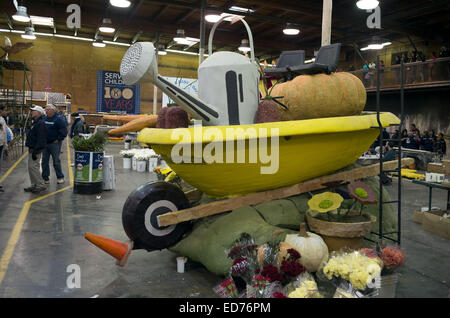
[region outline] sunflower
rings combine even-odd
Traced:
[[[308,205],[311,210],[321,213],[324,213],[338,209],[341,205],[344,199],[338,194],[331,192],[325,192],[315,195],[308,201]]]
[[[367,204],[374,204],[378,202],[376,198],[376,196],[373,190],[366,184],[360,181],[357,181],[349,183],[348,188],[350,196],[354,199],[362,204],[366,205]]]

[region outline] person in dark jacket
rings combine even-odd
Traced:
[[[439,154],[441,161],[443,158],[446,154],[446,144],[443,133],[440,133],[437,137],[435,144],[434,151],[435,152]]]
[[[70,138],[75,138],[73,137],[78,136],[81,134],[85,133],[86,127],[85,129],[86,124],[83,119],[81,115],[78,113],[74,113],[70,116],[74,118],[75,118],[74,122],[71,127],[70,136]]]
[[[401,135],[401,147],[404,148],[408,148],[408,134],[407,129],[403,129]]]
[[[416,130],[412,132],[412,133],[409,137],[409,148],[412,149],[419,150],[420,148],[420,139],[421,141],[420,132],[417,130]]]
[[[40,166],[39,162],[43,152],[47,145],[47,130],[44,119],[45,112],[43,108],[39,106],[35,106],[30,109],[33,120],[32,124],[26,136],[26,145],[29,149],[28,162],[28,168],[31,184],[31,186],[24,189],[27,192],[38,193],[45,190],[46,188],[45,184],[40,172]]]
[[[47,129],[47,145],[43,153],[42,164],[42,176],[46,184],[50,183],[49,179],[50,173],[49,163],[50,157],[52,157],[53,165],[57,178],[57,183],[60,184],[64,183],[64,175],[62,171],[60,158],[62,142],[67,136],[67,125],[61,116],[56,113],[56,107],[50,103],[45,109],[46,115],[44,118]]]
[[[432,137],[429,132],[430,131],[425,131],[423,136],[421,137],[420,142],[420,146],[422,150],[433,152],[433,146],[434,142]]]

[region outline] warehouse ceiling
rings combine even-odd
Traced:
[[[200,38],[201,0],[132,0],[132,5],[127,8],[112,7],[107,0],[30,0],[18,2],[28,8],[28,14],[33,15],[53,17],[55,22],[55,30],[42,26],[35,26],[36,32],[55,32],[60,34],[94,38],[104,17],[110,17],[117,31],[109,36],[103,34],[105,40],[123,43],[133,43],[137,41],[157,41],[169,48],[191,52],[198,52],[199,43],[189,47],[174,43],[173,38],[179,28],[184,29],[187,37]],[[333,7],[332,42],[341,42],[346,49],[352,49],[356,45],[360,48],[371,35],[378,35],[391,41],[409,36],[419,37],[426,40],[436,41],[444,43],[449,40],[450,28],[450,1],[446,0],[381,0],[381,30],[368,29],[366,22],[369,13],[356,7],[356,0],[334,0]],[[206,12],[213,11],[238,14],[230,9],[232,5],[252,9],[252,13],[238,13],[245,16],[253,34],[256,54],[261,59],[277,57],[282,50],[305,49],[308,58],[321,45],[322,0],[299,1],[281,0],[274,1],[264,0],[255,1],[243,0],[230,1],[220,0],[207,0]],[[223,22],[218,28],[214,37],[214,49],[236,51],[242,39],[247,38],[244,26],[240,23]],[[23,30],[26,24],[18,23],[10,18],[16,11],[12,0],[1,0],[0,5],[0,28]],[[66,21],[68,14],[65,9],[72,3],[81,5],[81,28],[75,31],[67,28]],[[285,36],[282,31],[287,22],[300,26],[301,32],[298,36]],[[206,23],[206,42],[213,23]]]

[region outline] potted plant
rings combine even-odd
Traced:
[[[77,136],[72,139],[72,144],[75,151],[74,182],[74,193],[83,194],[97,194],[102,191],[103,177],[103,165],[104,149],[106,142],[106,134],[103,132],[98,132],[88,138],[80,137]]]
[[[352,182],[348,186],[350,196],[354,200],[352,205],[348,210],[341,207],[344,198],[340,194],[329,191],[314,195],[308,202],[309,209],[306,214],[307,223],[311,231],[321,235],[331,252],[345,247],[350,248],[357,249],[361,248],[363,241],[363,237],[369,234],[376,220],[374,216],[363,211],[365,204],[373,204],[377,202],[376,197],[374,193],[369,186],[362,182]]]
[[[123,168],[126,169],[131,169],[132,162],[133,152],[132,150],[123,150],[119,152],[122,155],[123,159]]]

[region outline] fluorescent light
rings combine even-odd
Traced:
[[[387,42],[383,43],[383,46],[387,46],[393,44],[390,42]]]
[[[94,39],[86,38],[78,37],[74,36],[62,35],[58,34],[54,34],[55,37],[62,38],[72,39],[79,40],[88,41],[92,42],[93,40]]]
[[[34,32],[35,35],[46,36],[54,36],[54,34],[50,33],[44,33]]]
[[[32,32],[34,32],[34,28],[30,27],[26,27],[25,29],[25,33],[21,35],[22,38],[31,40],[35,40],[36,38],[35,34]]]
[[[383,48],[383,44],[369,44],[368,47],[371,50],[378,50]]]
[[[168,49],[166,49],[166,52],[181,54],[190,55],[197,55],[197,56],[200,54],[193,52],[183,51]],[[208,54],[204,54],[204,56],[209,56]]]
[[[130,44],[126,43],[117,42],[107,41],[103,41],[105,44],[109,44],[121,46],[125,46],[127,47],[131,46]]]
[[[0,29],[0,32],[8,32],[8,33],[12,31],[8,29]]]
[[[27,13],[27,8],[23,6],[18,6],[18,10],[17,11],[12,17],[15,21],[24,22],[30,22],[30,18]]]
[[[315,61],[315,58],[311,58],[313,59],[305,60],[304,62],[305,64],[312,63]]]
[[[33,16],[31,14],[30,19],[31,17],[31,23],[34,25],[40,25],[45,26],[54,27],[54,19],[51,17]]]
[[[247,13],[251,13],[255,11],[255,10],[250,9],[236,6],[233,6],[229,8],[229,10],[239,12]]]
[[[115,30],[115,28],[113,27],[111,19],[107,18],[104,18],[102,24],[99,28],[99,31],[105,33],[113,33]]]
[[[26,33],[24,31],[16,30],[11,30],[12,33],[17,33],[21,34]]]
[[[131,2],[127,0],[110,0],[110,4],[117,7],[125,8],[130,6],[131,4]]]
[[[167,52],[164,50],[158,50],[158,55],[167,55]]]
[[[370,10],[374,9],[379,6],[379,1],[375,0],[358,0],[356,4],[359,9],[366,10]]]
[[[369,50],[369,47],[363,47],[365,48],[361,48],[360,51],[364,51]]]

